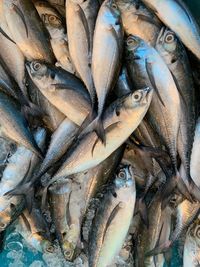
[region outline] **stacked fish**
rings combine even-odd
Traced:
[[[184,244],[180,250],[184,260],[183,267],[200,266],[200,256],[199,214],[200,208],[200,140],[199,97],[200,75],[200,30],[189,10],[181,0],[60,0],[0,0],[0,135],[3,139],[2,146],[8,146],[7,155],[2,153],[0,191],[0,233],[2,250],[6,231],[13,222],[17,230],[29,244],[39,251],[53,253],[58,245],[66,261],[73,261],[82,254],[86,255],[89,267],[124,266],[149,266],[160,267],[171,263],[171,247],[181,236]],[[11,151],[10,142],[15,144]],[[120,262],[116,262],[121,252]]]

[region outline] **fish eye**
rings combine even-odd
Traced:
[[[138,42],[135,38],[131,36],[131,37],[128,38],[126,42],[129,47],[133,47],[133,48],[137,47],[138,43]]]
[[[175,41],[175,35],[171,32],[170,32],[166,34],[165,38],[165,42],[169,44]]]
[[[121,170],[118,175],[119,178],[121,179],[125,179],[126,177],[125,171]]]
[[[71,259],[72,253],[69,249],[68,251],[64,251],[64,256],[69,259],[70,257]]]
[[[52,245],[50,245],[46,247],[46,251],[50,253],[53,253],[54,251],[54,246]]]
[[[143,94],[142,96],[142,92],[137,92],[139,91],[135,92],[133,95],[133,99],[134,97],[135,102],[139,102],[142,98]]]
[[[195,228],[194,236],[198,238],[199,240],[200,238],[200,225],[197,225],[196,230]]]
[[[39,62],[35,62],[33,65],[33,69],[36,71],[38,71],[41,67],[42,66]]]
[[[56,21],[56,17],[54,15],[50,15],[49,17],[49,21],[54,22]]]
[[[2,222],[0,222],[0,229],[5,229],[6,228],[6,224]]]
[[[118,6],[114,3],[112,3],[112,8],[114,9],[118,9]]]

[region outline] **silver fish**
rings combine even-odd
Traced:
[[[142,0],[147,6],[154,11],[161,21],[173,31],[174,31],[181,40],[186,47],[200,60],[200,30],[197,24],[190,11],[187,7],[182,0],[168,0],[164,1],[160,0]]]

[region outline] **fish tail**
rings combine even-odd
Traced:
[[[44,116],[45,115],[43,111],[35,104],[28,100],[26,104],[22,107],[22,111],[24,115],[27,118],[30,114],[33,117],[40,117],[40,118]]]

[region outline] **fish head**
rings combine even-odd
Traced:
[[[55,247],[52,243],[47,240],[43,239],[41,243],[42,250],[45,254],[45,252],[50,253],[54,253],[55,251]]]
[[[169,52],[167,53],[172,53],[176,52],[176,51],[178,47],[178,40],[175,33],[167,28],[163,27],[161,30],[157,39],[156,45],[157,49],[162,51],[163,50]]]
[[[40,79],[45,76],[47,75],[48,71],[48,69],[46,65],[39,61],[33,61],[31,62],[27,62],[26,65],[27,70],[31,78],[35,78]]]
[[[53,28],[57,28],[61,27],[62,29],[62,22],[61,18],[60,18],[57,16],[53,14],[43,13],[45,14],[41,14],[41,19],[43,20],[44,24]]]
[[[198,218],[191,226],[189,230],[189,234],[192,239],[194,240],[196,244],[199,248],[200,250],[200,219]]]
[[[137,36],[131,35],[127,38],[125,46],[126,48],[126,58],[128,61],[143,60],[149,52],[149,47],[147,43]]]
[[[71,261],[73,258],[75,250],[75,246],[74,248],[73,244],[66,240],[64,240],[62,246],[62,248],[63,254],[66,260]]]
[[[114,28],[121,27],[121,14],[117,4],[115,0],[105,0],[102,6],[102,13],[104,14],[103,18],[105,22],[105,23],[108,27],[109,28],[113,27]]]
[[[119,168],[116,174],[116,177],[114,182],[117,188],[128,187],[129,187],[133,186],[134,182],[134,176],[133,172],[132,167],[131,165],[124,165],[120,164]]]
[[[137,90],[127,96],[124,100],[124,107],[127,109],[133,109],[140,108],[146,106],[148,107],[150,104],[153,93],[153,92],[152,88],[148,87],[146,88]]]

